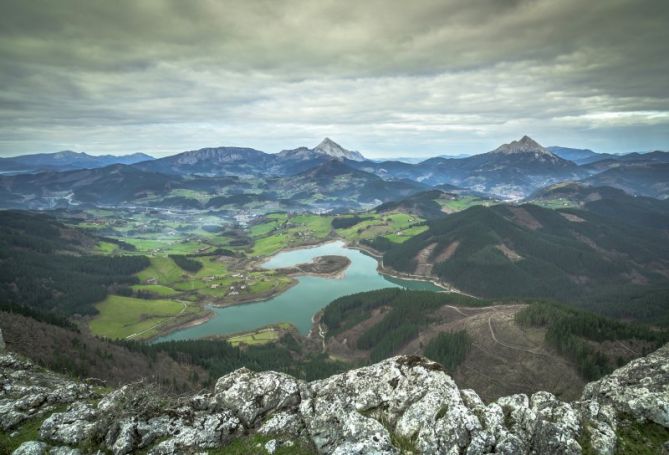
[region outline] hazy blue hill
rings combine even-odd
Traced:
[[[377,175],[385,179],[403,179],[401,178],[416,180],[420,177],[422,170],[415,164],[392,160],[388,161],[368,161],[361,162],[346,162],[350,167]]]
[[[330,139],[326,138],[314,148],[301,147],[291,150],[285,150],[276,154],[266,153],[252,148],[238,147],[224,147],[206,148],[185,152],[137,165],[141,169],[173,175],[235,176],[253,176],[257,177],[294,175],[320,165],[332,159],[354,161],[365,161],[364,157],[358,152],[353,152],[345,149]]]
[[[640,163],[630,162],[619,163],[619,164],[605,171],[587,178],[582,181],[585,183],[596,186],[610,186],[619,188],[631,194],[651,197],[665,199],[669,197],[669,163],[654,163],[644,162]]]
[[[662,163],[669,163],[669,152],[659,151],[644,153],[638,153],[636,152],[622,155],[604,154],[600,154],[600,159],[584,163],[580,163],[583,170],[591,174],[595,174],[624,165],[650,165]]]
[[[463,158],[453,158],[439,157],[431,158],[416,164],[412,164],[395,161],[358,163],[353,165],[358,169],[373,173],[387,179],[394,178],[405,178],[431,185],[451,184],[480,192],[515,198],[526,196],[536,189],[552,182],[583,177],[588,175],[574,163],[561,158],[525,135],[520,140],[505,144],[490,152]]]
[[[437,218],[445,216],[441,206],[436,200],[441,199],[456,199],[457,195],[435,189],[418,193],[397,201],[392,201],[384,203],[376,207],[375,211],[379,213],[394,211],[399,211],[412,214],[427,219]]]
[[[268,171],[276,160],[275,156],[252,148],[232,147],[217,147],[189,151],[143,163],[138,163],[135,167],[144,171],[155,172],[171,175],[190,175],[194,174],[206,176],[229,176],[233,175],[240,176],[257,175]]]
[[[547,150],[559,157],[573,162],[579,165],[589,163],[603,159],[605,159],[608,155],[599,154],[589,149],[580,149],[557,146],[548,146]]]
[[[540,182],[562,180],[578,175],[578,167],[573,163],[556,156],[526,135],[521,140],[505,144],[490,152],[457,160],[438,159],[424,163],[428,166],[435,167],[446,175],[450,169],[461,173],[450,179],[450,183],[489,192],[503,194],[510,191],[521,193],[526,193],[532,190]]]
[[[13,208],[55,208],[79,203],[94,204],[152,203],[156,206],[189,209],[202,209],[234,205],[234,194],[263,194],[278,208],[355,209],[405,198],[423,190],[434,188],[454,193],[519,200],[550,184],[571,180],[580,180],[596,186],[615,186],[630,193],[661,198],[669,197],[668,152],[630,154],[580,166],[553,153],[525,135],[488,153],[461,158],[436,157],[414,164],[395,161],[366,161],[361,154],[347,150],[328,138],[313,148],[302,147],[271,154],[250,148],[236,147],[205,148],[156,159],[140,154],[124,157],[97,157],[71,152],[16,157],[37,166],[47,166],[49,171],[18,175],[25,165],[6,159],[0,163],[15,169],[0,177],[0,206]],[[241,205],[249,208],[263,202],[255,196],[248,196]],[[100,167],[104,160],[141,161],[129,165],[117,164]],[[171,194],[174,189],[194,190],[205,194],[195,196],[179,192]],[[567,149],[576,156],[592,156],[589,150]],[[54,162],[62,166],[76,166],[74,170],[61,170]],[[437,212],[432,208],[423,207],[435,217]],[[206,205],[209,198],[217,198],[212,205]],[[563,147],[558,153],[567,153]]]
[[[347,165],[348,161],[343,161],[332,159],[323,164],[293,176],[280,178],[272,182],[272,186],[285,194],[300,194],[304,197],[324,196],[334,204],[353,206],[360,204],[369,204],[394,200],[402,198],[426,189],[427,187],[416,182],[408,181],[387,181],[373,174],[351,168]]]
[[[164,169],[174,164],[156,160],[133,166],[115,165],[102,168],[57,172],[0,176],[0,206],[12,208],[50,208],[82,204],[96,205],[149,204],[159,207],[170,207],[188,209],[206,209],[224,206],[239,207],[252,203],[273,202],[287,208],[306,208],[311,207],[348,209],[403,198],[429,187],[409,180],[387,181],[373,174],[353,169],[347,165],[350,161],[331,158],[296,175],[277,177],[254,177],[252,182],[259,187],[253,189],[252,184],[241,175],[222,175],[204,176],[157,172],[148,169]],[[217,168],[230,170],[230,166],[248,168],[247,160],[239,157],[247,152],[229,151],[213,154],[224,161]],[[200,191],[209,201],[202,202],[189,196],[171,192],[178,189]],[[202,157],[198,156],[190,167],[191,171],[203,165]]]
[[[331,159],[329,156],[315,151],[306,147],[301,147],[296,149],[280,151],[277,155],[277,161],[273,167],[272,174],[279,175],[292,175],[301,173],[325,163]]]
[[[640,153],[636,152],[623,155],[622,154],[619,158],[620,161],[629,162],[635,162],[639,163],[643,162],[652,163],[669,163],[669,152],[663,151],[652,151],[654,152]]]
[[[117,156],[113,155],[102,155],[98,156],[90,155],[82,152],[64,151],[54,153],[48,153],[24,155],[10,158],[0,158],[0,172],[11,173],[21,172],[20,173],[52,170],[57,171],[62,171],[80,169],[89,169],[103,167],[115,164],[133,164],[141,162],[153,160],[154,158],[148,155],[141,153]]]
[[[136,199],[151,194],[165,194],[180,181],[180,178],[156,173],[142,171],[131,166],[121,165],[113,165],[102,168],[57,172],[48,172],[36,174],[28,174],[0,177],[0,200],[4,206],[12,206],[28,208],[36,208],[56,204],[59,199],[66,199],[95,204],[115,204]]]

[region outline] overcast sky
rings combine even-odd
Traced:
[[[270,153],[303,145],[314,146],[325,136],[370,157],[481,153],[527,134],[544,145],[559,145],[613,152],[669,149],[669,0],[459,0],[363,1],[293,0],[187,1],[0,0],[0,156],[68,149],[96,154],[144,152],[158,156],[209,146],[229,145],[253,147]]]

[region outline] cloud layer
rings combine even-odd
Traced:
[[[669,148],[669,4],[664,0],[604,0],[600,1],[552,0],[415,0],[411,2],[294,0],[196,1],[4,1],[0,22],[0,155],[72,149],[97,153],[141,151],[158,155],[214,145],[244,145],[271,151],[302,145],[314,145],[325,135],[371,156],[479,153],[527,133],[546,145],[582,146],[609,152]]]

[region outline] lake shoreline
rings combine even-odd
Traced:
[[[225,320],[208,329],[198,330],[179,339],[197,339],[205,337],[226,337],[235,332],[248,332],[262,326],[271,325],[268,320],[272,318],[284,318],[276,313],[284,310],[288,316],[284,321],[293,323],[300,330],[310,332],[313,325],[313,319],[328,303],[342,296],[374,289],[381,289],[387,287],[405,287],[412,288],[410,283],[425,283],[426,287],[417,284],[413,289],[423,289],[435,292],[444,292],[450,290],[442,284],[424,277],[407,277],[393,271],[389,273],[383,266],[379,256],[358,245],[354,245],[339,237],[314,244],[282,250],[271,257],[255,264],[266,264],[273,258],[279,254],[292,251],[309,250],[325,247],[323,252],[315,252],[302,258],[299,254],[290,258],[288,263],[279,263],[280,267],[268,267],[277,270],[293,268],[297,266],[312,263],[316,258],[326,256],[340,256],[346,258],[345,267],[332,273],[314,273],[301,270],[293,274],[286,274],[294,279],[290,285],[247,300],[222,303],[209,303],[209,308],[215,313],[221,310],[237,307],[245,307],[251,304],[263,304],[281,296],[302,282],[301,277],[310,277],[336,281],[347,280],[347,270],[353,269],[350,279],[354,280],[351,285],[337,285],[322,283],[322,289],[320,283],[314,292],[313,282],[305,289],[312,289],[307,297],[299,294],[295,294],[281,300],[281,304],[289,306],[279,308],[269,309],[249,318],[249,311],[226,313]],[[169,333],[161,334],[160,338],[167,337],[190,326],[182,326],[171,329]],[[307,311],[310,323],[304,330],[302,322],[295,322],[304,318]],[[305,309],[304,297],[311,310]],[[406,283],[392,281],[391,278],[406,281]],[[235,327],[232,331],[222,327]],[[289,314],[299,308],[299,313]],[[252,326],[257,316],[257,326]],[[232,315],[234,323],[227,318]],[[216,314],[213,318],[223,317]],[[333,248],[326,247],[334,244]],[[220,330],[212,334],[213,330]],[[368,258],[365,263],[364,257]]]
[[[417,281],[427,282],[441,288],[446,292],[451,292],[462,293],[453,288],[433,278],[420,275],[413,275],[400,272],[388,267],[383,264],[383,256],[381,253],[356,243],[346,242],[345,244],[348,248],[355,249],[364,253],[377,260],[377,271],[382,274],[393,278]]]
[[[299,280],[292,276],[288,276],[292,279],[289,284],[278,289],[273,289],[264,293],[255,295],[255,296],[232,301],[222,302],[209,302],[208,305],[215,308],[226,308],[241,305],[256,303],[268,300],[282,294],[298,284]]]

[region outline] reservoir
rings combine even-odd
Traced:
[[[201,338],[205,336],[218,335],[252,330],[265,325],[283,322],[290,322],[303,334],[307,334],[311,327],[313,315],[336,298],[355,293],[390,287],[399,287],[416,290],[440,291],[444,289],[426,281],[399,279],[381,274],[377,270],[377,260],[357,250],[347,247],[340,240],[312,247],[307,247],[278,253],[262,265],[267,268],[281,268],[309,262],[318,256],[331,255],[347,256],[351,262],[341,278],[330,278],[315,276],[297,276],[298,283],[286,291],[267,300],[221,308],[212,307],[215,316],[201,325],[185,328],[155,340],[155,342]]]

